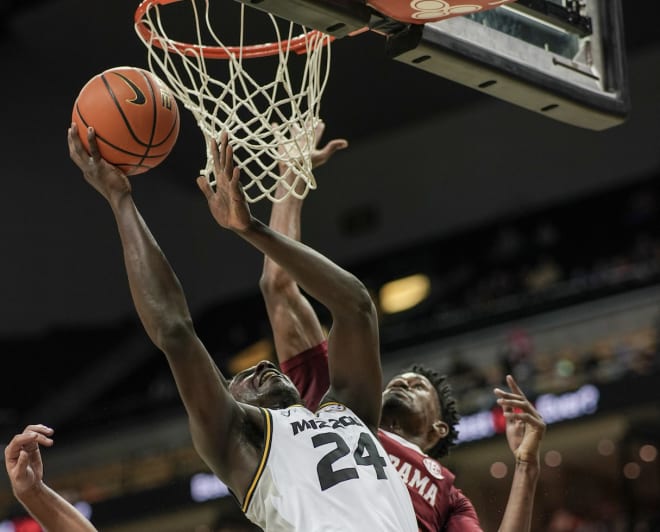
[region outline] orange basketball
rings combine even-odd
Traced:
[[[128,175],[140,174],[155,167],[167,157],[176,142],[180,125],[178,108],[172,93],[162,81],[148,71],[133,67],[117,67],[105,71],[89,80],[82,89],[75,102],[72,115],[85,148],[89,150],[86,131],[89,126],[94,127],[100,154],[106,161],[118,167]]]

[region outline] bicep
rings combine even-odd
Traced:
[[[375,314],[371,316],[366,314],[350,320],[335,319],[328,338],[328,357],[330,380],[330,394],[332,398],[348,406],[369,426],[376,428],[379,422],[382,398],[382,373],[380,361],[378,326]]]
[[[315,311],[310,302],[300,291],[297,285],[293,284],[289,288],[273,294],[272,291],[264,292],[266,307],[272,329],[277,357],[280,364],[294,357],[298,354],[322,342],[325,338],[325,334]]]
[[[184,405],[190,414],[205,416],[210,416],[229,408],[234,401],[229,393],[226,381],[200,339],[195,335],[191,335],[176,342],[171,342],[164,347],[164,351],[178,390]]]
[[[477,513],[472,503],[468,497],[464,495],[462,491],[454,487],[451,493],[451,510],[445,530],[448,532],[482,532]]]
[[[444,530],[447,532],[483,532],[478,520],[474,517],[462,514],[451,516]]]
[[[327,350],[327,341],[322,342],[297,354],[281,363],[281,369],[292,381],[300,393],[306,407],[312,411],[316,410],[322,398],[328,390],[329,386],[329,376]]]
[[[226,381],[213,360],[197,336],[193,335],[176,343],[168,344],[166,354],[180,396],[187,413],[194,444],[200,454],[211,467],[210,460],[217,468],[230,459],[227,452],[230,437],[240,425],[244,413],[229,392]]]

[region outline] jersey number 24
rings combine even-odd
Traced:
[[[327,445],[335,445],[334,449],[327,453],[319,462],[317,466],[317,472],[322,491],[344,481],[358,478],[358,469],[352,467],[337,469],[333,469],[334,462],[349,454],[351,450],[339,433],[328,432],[314,435],[311,440],[315,448]],[[385,467],[386,463],[385,459],[378,454],[378,450],[371,436],[366,433],[361,433],[353,457],[357,466],[370,466],[374,468],[377,479],[386,479]]]

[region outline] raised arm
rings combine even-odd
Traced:
[[[53,430],[43,425],[29,425],[22,433],[14,436],[5,449],[5,464],[14,494],[18,500],[30,514],[42,527],[50,532],[95,532],[96,528],[70,503],[43,482],[43,465],[40,450],[40,445],[49,447],[53,445]]]
[[[328,339],[330,390],[328,398],[344,403],[352,409],[373,429],[377,429],[380,412],[382,375],[380,365],[377,317],[375,307],[365,286],[354,276],[312,249],[271,229],[252,217],[239,182],[240,172],[233,164],[231,149],[224,133],[219,150],[214,146],[216,186],[214,191],[204,176],[197,180],[207,199],[211,212],[219,225],[232,230],[286,270],[293,280],[309,294],[327,307],[332,316],[333,323]]]
[[[119,233],[130,290],[137,312],[150,339],[165,354],[189,418],[191,433],[196,450],[214,472],[240,496],[248,484],[256,466],[258,452],[251,446],[246,446],[237,435],[244,430],[246,415],[255,424],[263,423],[260,416],[254,414],[254,410],[236,402],[228,391],[225,380],[195,332],[186,300],[181,285],[156,241],[141,216],[133,200],[129,180],[121,171],[100,158],[93,130],[88,131],[90,154],[86,153],[73,123],[68,135],[71,158],[81,169],[86,180],[106,199],[113,213]]]
[[[499,397],[498,402],[503,409],[506,420],[506,429],[507,439],[515,458],[515,467],[511,490],[499,532],[530,532],[533,512],[533,503],[540,470],[540,444],[546,430],[546,426],[541,416],[524,394],[511,375],[507,375],[507,383],[511,391],[507,392],[500,389],[495,389],[495,394]]]
[[[263,296],[273,332],[278,361],[282,363],[310,348],[318,345],[325,340],[325,335],[318,318],[308,299],[302,294],[297,284],[287,272],[266,254],[260,284],[260,288]],[[286,198],[272,204],[269,224],[270,228],[297,241],[301,240],[301,215],[303,200],[289,193]],[[316,149],[312,154],[312,166],[315,168],[327,162],[334,152],[347,146],[347,142],[342,139],[336,139],[331,141],[321,149]],[[280,170],[283,180],[290,184],[293,180],[292,172],[288,171],[286,165],[281,165]],[[321,120],[315,131],[315,147],[322,136],[325,126]],[[279,187],[276,192],[277,199],[284,194],[284,187]],[[303,183],[299,182],[297,187],[302,188]]]
[[[325,349],[321,345],[325,340],[325,334],[317,315],[312,306],[288,272],[267,256],[265,256],[260,286],[271,325],[277,357],[283,371],[287,372],[290,360],[312,349]],[[301,214],[304,200],[289,193],[284,199],[272,205],[269,226],[272,229],[297,241],[301,241]],[[290,374],[309,408],[314,409],[328,389],[329,381],[327,364],[324,360],[319,368],[313,364],[306,365],[305,371],[301,371]],[[336,151],[347,147],[347,142],[343,139],[333,139],[322,148],[317,147],[326,125],[321,120],[314,132],[315,149],[312,154],[312,165],[315,169],[326,162]],[[291,184],[293,175],[283,164],[280,170],[283,180]],[[281,197],[284,192],[284,187],[280,187],[276,192],[276,197]],[[303,363],[306,361],[295,359],[291,364]]]

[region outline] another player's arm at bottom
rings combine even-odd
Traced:
[[[43,482],[43,465],[39,446],[53,446],[53,430],[43,425],[29,425],[23,432],[14,436],[5,449],[5,464],[14,494],[20,503],[41,526],[50,532],[96,532],[96,528],[71,504]]]
[[[499,532],[527,532],[531,530],[534,498],[540,472],[540,446],[546,430],[546,425],[541,416],[524,394],[512,376],[508,375],[507,382],[510,392],[495,388],[494,392],[498,397],[498,403],[503,409],[506,422],[506,431],[508,443],[515,457],[515,466],[511,489],[504,515],[499,528]]]

